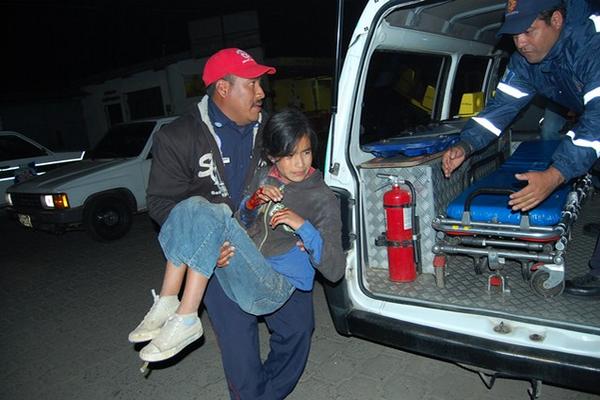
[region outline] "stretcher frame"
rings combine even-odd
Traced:
[[[441,215],[432,220],[432,226],[436,232],[436,240],[432,252],[443,261],[437,263],[436,278],[439,286],[443,286],[443,278],[445,274],[445,257],[453,255],[466,255],[473,258],[474,272],[481,275],[486,266],[491,272],[487,281],[488,292],[497,287],[503,295],[510,294],[510,288],[502,272],[507,260],[514,260],[520,263],[522,276],[536,294],[542,297],[553,297],[561,294],[564,288],[565,274],[565,255],[571,236],[572,227],[578,218],[582,206],[592,189],[592,176],[588,174],[572,183],[564,204],[559,222],[552,226],[534,226],[529,223],[528,213],[522,213],[519,224],[471,221],[471,201],[477,196],[489,194],[509,194],[504,188],[481,188],[468,195],[461,220],[453,219]]]

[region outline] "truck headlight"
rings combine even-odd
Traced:
[[[12,197],[10,193],[6,193],[5,196],[6,203],[10,206],[13,206]]]
[[[67,194],[63,193],[57,194],[42,195],[42,203],[45,208],[52,209],[65,209],[69,208],[69,203]]]

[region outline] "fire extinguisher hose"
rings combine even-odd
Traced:
[[[402,180],[404,184],[408,186],[411,193],[411,201],[410,205],[411,209],[411,221],[413,232],[413,254],[414,260],[418,274],[422,272],[421,263],[420,236],[419,219],[416,213],[416,191],[414,185],[408,180]]]

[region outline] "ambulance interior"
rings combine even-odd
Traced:
[[[487,12],[457,21],[449,28],[438,6],[392,12],[379,24],[370,46],[357,97],[349,155],[360,181],[356,239],[359,245],[361,288],[372,297],[439,308],[474,312],[582,331],[600,334],[600,308],[586,306],[584,300],[563,295],[561,283],[551,282],[553,291],[544,289],[549,277],[564,280],[585,272],[596,238],[582,234],[582,226],[600,213],[600,206],[589,200],[593,193],[593,185],[587,180],[577,190],[577,204],[560,238],[541,244],[526,240],[524,244],[513,245],[519,238],[501,238],[488,231],[475,236],[477,250],[466,254],[439,251],[439,244],[444,243],[451,250],[457,241],[474,239],[457,239],[443,230],[453,230],[457,223],[441,226],[438,217],[446,215],[449,204],[472,184],[491,175],[505,163],[522,143],[539,139],[539,109],[529,109],[496,141],[474,155],[447,180],[441,172],[441,155],[444,149],[457,142],[459,132],[469,118],[477,115],[493,92],[506,66],[511,43],[498,44],[493,31],[475,25],[488,26],[501,19],[502,8],[490,7]],[[401,265],[390,266],[389,252],[410,247],[406,242],[386,238],[388,213],[384,205],[384,194],[392,188],[393,176],[401,180],[400,189],[407,191],[414,187],[415,196],[412,207],[403,206],[401,223],[412,230],[412,248],[416,277],[403,282],[393,278],[393,270],[406,268],[405,255]],[[564,275],[538,274],[533,283],[532,275],[540,268],[552,268],[558,258]],[[487,243],[502,239],[511,247],[505,251]],[[417,31],[414,26],[417,10],[420,23],[427,26],[427,32]],[[510,255],[531,253],[531,259]]]

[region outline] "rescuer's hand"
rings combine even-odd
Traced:
[[[532,171],[525,173],[515,174],[516,178],[521,181],[528,181],[528,185],[518,192],[511,195],[508,203],[512,208],[513,211],[527,211],[535,207],[544,200],[565,180],[561,173],[555,167],[551,167],[544,171]]]
[[[460,166],[464,162],[465,158],[465,153],[464,149],[460,146],[453,146],[444,152],[442,159],[442,167],[445,177],[449,178],[454,170]]]

